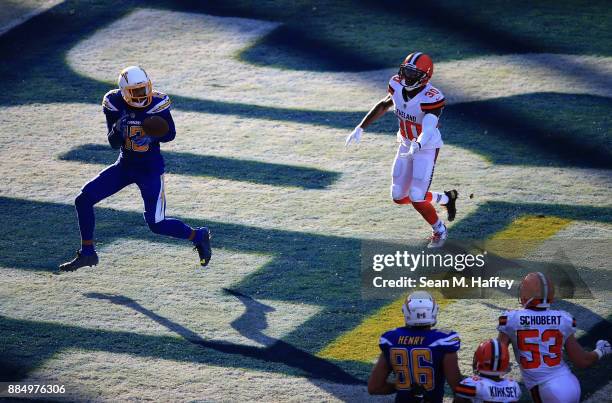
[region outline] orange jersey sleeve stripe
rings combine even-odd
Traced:
[[[445,99],[443,99],[437,102],[433,103],[431,103],[421,104],[421,109],[424,110],[430,110],[439,108],[445,105]]]
[[[476,395],[476,389],[477,388],[463,385],[458,385],[455,390],[457,394],[458,393],[466,396],[470,396],[472,397]]]

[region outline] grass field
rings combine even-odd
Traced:
[[[612,333],[610,248],[597,248],[612,239],[612,135],[612,12],[606,2],[486,2],[441,1],[402,10],[393,1],[292,1],[175,2],[161,1],[64,1],[0,35],[0,50],[6,56],[0,66],[0,223],[0,380],[61,382],[81,400],[234,401],[391,401],[367,396],[365,382],[377,353],[377,336],[402,323],[398,301],[361,299],[359,256],[362,240],[406,240],[425,237],[430,229],[409,206],[394,205],[388,197],[390,165],[394,156],[396,123],[391,113],[367,131],[360,145],[347,150],[343,140],[370,107],[385,94],[386,82],[406,53],[417,48],[430,53],[437,64],[433,81],[449,99],[441,123],[444,142],[431,189],[457,188],[462,196],[457,220],[449,226],[453,238],[567,241],[566,255],[592,291],[593,299],[567,299],[557,304],[578,318],[579,341],[588,348]],[[151,234],[144,222],[139,191],[132,186],[96,206],[99,266],[60,276],[51,274],[80,244],[73,202],[81,186],[117,157],[107,144],[100,104],[103,94],[115,86],[117,71],[128,64],[144,65],[157,87],[173,98],[177,140],[162,146],[167,166],[168,215],[212,228],[214,257],[208,269],[196,267],[196,255],[187,244]],[[476,343],[495,334],[496,318],[502,310],[517,307],[514,298],[489,300],[442,300],[440,326],[458,330],[462,337],[461,372],[468,375]],[[577,371],[586,401],[605,402],[612,391],[611,359],[594,369]],[[9,2],[0,18],[4,21],[18,20],[32,10]]]

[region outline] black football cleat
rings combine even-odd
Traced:
[[[212,252],[210,240],[211,236],[210,232],[207,227],[202,227],[198,229],[203,231],[203,235],[202,240],[198,243],[196,243],[194,249],[196,249],[198,253],[200,261],[200,265],[204,267],[208,265],[212,256]]]
[[[85,255],[78,251],[76,252],[77,256],[72,260],[68,262],[64,263],[59,266],[59,272],[71,272],[83,267],[88,266],[96,266],[99,262],[98,256],[94,251],[94,255]]]
[[[446,208],[448,221],[452,221],[455,219],[456,213],[456,201],[458,198],[458,194],[457,190],[454,189],[449,191],[445,191],[444,194],[448,197],[449,201],[447,204],[443,205]]]

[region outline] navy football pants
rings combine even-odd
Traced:
[[[165,217],[165,210],[166,204],[163,174],[151,174],[140,171],[136,168],[128,168],[116,162],[102,171],[84,186],[75,201],[81,235],[81,240],[93,240],[95,221],[93,206],[100,201],[116,193],[130,184],[135,184],[139,187],[144,203],[144,217],[150,229],[155,233],[183,239],[188,239],[192,233],[192,228],[188,226],[179,220]]]

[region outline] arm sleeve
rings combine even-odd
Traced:
[[[427,144],[431,139],[437,129],[438,120],[437,116],[431,113],[427,113],[423,118],[422,123],[422,131],[417,140],[422,146]]]
[[[104,109],[108,131],[107,138],[109,143],[114,150],[120,148],[124,141],[123,137],[123,133],[117,130],[115,124],[120,118],[120,114],[117,112],[108,111],[107,109]]]
[[[167,109],[155,115],[163,118],[167,121],[169,128],[168,133],[162,137],[158,139],[159,142],[163,142],[164,143],[169,142],[175,139],[176,133],[175,125],[169,109]]]

